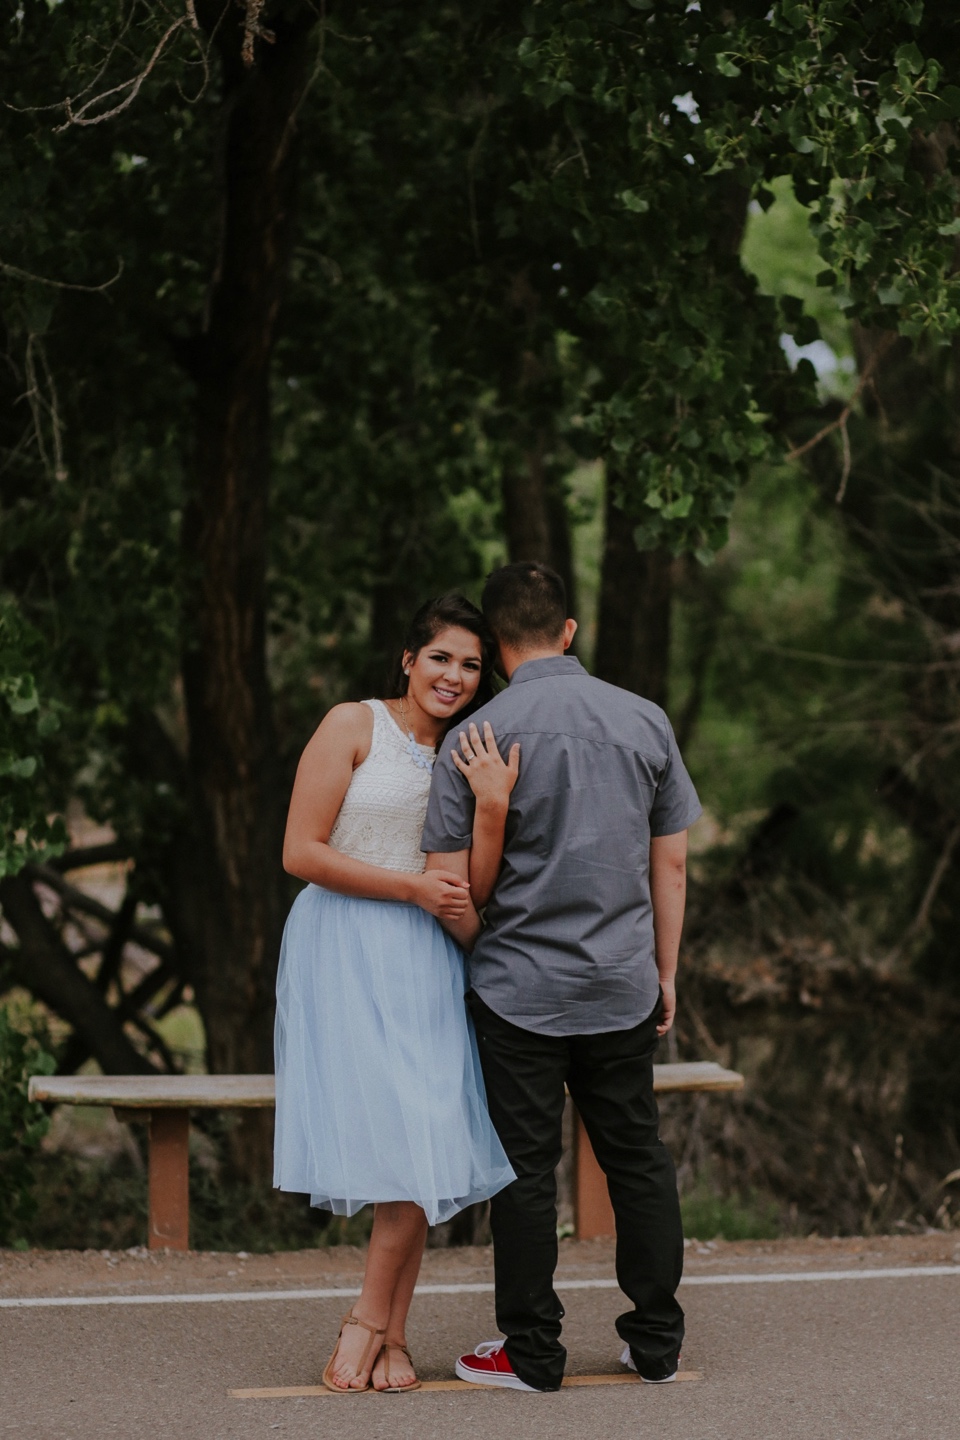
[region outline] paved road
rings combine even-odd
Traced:
[[[339,1315],[350,1301],[331,1299],[63,1308],[0,1309],[0,1435],[25,1440],[271,1440],[275,1436],[299,1440],[501,1440],[633,1440],[647,1435],[665,1440],[945,1440],[960,1437],[960,1273],[868,1279],[686,1286],[681,1296],[689,1318],[683,1368],[701,1372],[700,1382],[663,1388],[604,1386],[548,1395],[484,1392],[258,1400],[230,1399],[229,1389],[316,1384]],[[424,1379],[448,1377],[456,1350],[494,1333],[490,1294],[427,1294],[417,1298],[410,1339]],[[616,1371],[613,1320],[623,1304],[616,1289],[568,1290],[565,1336],[571,1355],[570,1374]],[[728,1263],[730,1273],[757,1273],[757,1266],[744,1259]],[[581,1265],[579,1279],[599,1278],[603,1266]],[[764,1274],[777,1273],[775,1256],[761,1266]],[[835,1268],[850,1268],[849,1257],[836,1256]]]

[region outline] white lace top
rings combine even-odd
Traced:
[[[433,747],[417,744],[405,736],[381,700],[365,700],[373,712],[373,733],[369,755],[355,770],[329,838],[329,844],[338,851],[360,861],[383,868],[410,873],[422,873],[426,858],[420,847],[430,787],[432,762],[435,754]]]

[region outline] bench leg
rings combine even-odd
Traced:
[[[605,1177],[596,1158],[581,1118],[575,1111],[574,1160],[574,1209],[576,1238],[580,1240],[615,1236],[615,1220]]]
[[[165,1248],[184,1250],[189,1249],[189,1191],[188,1186],[189,1146],[189,1111],[185,1109],[166,1109],[151,1111],[149,1127],[149,1198],[148,1245],[151,1250]]]

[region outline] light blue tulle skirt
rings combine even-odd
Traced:
[[[277,1087],[274,1185],[283,1190],[310,1194],[312,1204],[349,1217],[371,1201],[406,1200],[421,1205],[431,1225],[446,1221],[467,1205],[490,1197],[516,1178],[489,1118],[473,1029],[465,1007],[463,955],[436,920],[417,906],[345,897],[309,884],[295,901],[285,927],[278,977],[275,1049]]]

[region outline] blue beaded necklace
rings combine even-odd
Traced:
[[[399,699],[401,725],[408,735],[406,750],[413,762],[420,768],[432,774],[435,762],[435,756],[425,756],[415,739],[413,730],[407,728],[405,700],[401,695]]]

